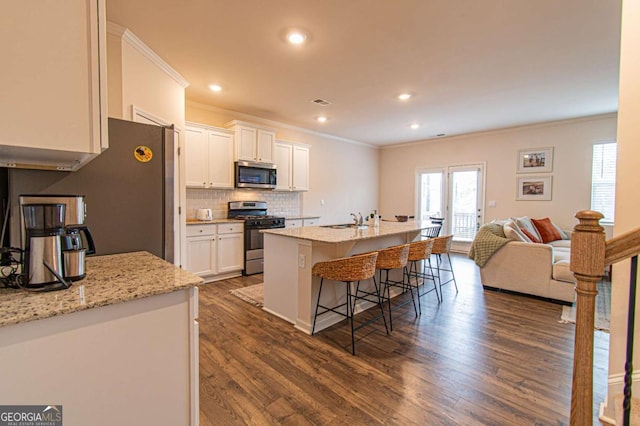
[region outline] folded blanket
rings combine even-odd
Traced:
[[[505,236],[502,225],[498,224],[486,224],[479,229],[473,242],[468,256],[475,261],[478,266],[482,267],[486,264],[493,254],[510,241]]]

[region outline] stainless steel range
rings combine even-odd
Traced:
[[[228,203],[229,208],[228,213],[228,218],[244,220],[244,234],[245,262],[243,274],[248,275],[258,274],[263,272],[263,244],[264,238],[260,230],[266,229],[281,228],[285,228],[285,217],[280,217],[267,215],[267,203],[263,201],[233,201]]]

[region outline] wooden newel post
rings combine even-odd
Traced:
[[[579,220],[579,224],[575,226],[571,241],[571,253],[570,268],[576,278],[577,307],[575,337],[572,390],[570,425],[577,426],[592,424],[593,418],[593,360],[595,297],[597,293],[596,284],[603,276],[605,265],[605,253],[606,239],[604,228],[600,226],[599,222],[604,216],[598,212],[586,210],[578,212],[575,217]]]

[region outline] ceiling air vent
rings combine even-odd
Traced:
[[[326,106],[331,104],[331,103],[325,100],[318,98],[319,99],[314,99],[312,102],[319,105]]]

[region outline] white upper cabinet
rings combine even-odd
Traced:
[[[293,145],[292,156],[292,189],[295,191],[309,191],[309,154],[310,152],[309,147],[296,145]]]
[[[276,132],[271,130],[259,129],[258,128],[257,133],[256,153],[257,151],[256,161],[269,163],[273,163],[274,152],[275,138]]]
[[[203,188],[207,187],[209,181],[208,174],[208,134],[207,130],[203,128],[186,126],[185,131],[185,142],[184,146],[185,152],[185,182],[187,187],[199,187]]]
[[[185,129],[185,182],[187,187],[208,188],[234,188],[233,165],[233,134],[227,130],[196,125],[189,123]]]
[[[236,159],[251,161],[257,161],[256,149],[257,129],[240,126],[235,127],[236,149]]]
[[[3,86],[0,98],[0,166],[68,170],[75,170],[107,148],[106,43],[105,0],[75,0],[36,2],[17,0],[6,0],[0,15],[0,49],[5,60],[0,68],[0,80]]]
[[[222,129],[218,130],[209,130],[208,134],[209,148],[209,180],[211,188],[234,188],[233,153],[233,135]]]
[[[276,190],[290,191],[292,187],[292,180],[291,167],[293,146],[291,144],[278,141],[275,145],[275,149],[274,162],[277,168],[277,181]]]
[[[270,163],[274,163],[274,151],[276,130],[236,120],[226,123],[225,126],[234,132],[235,142],[235,160],[246,161],[252,161]]]
[[[289,191],[309,191],[309,155],[310,151],[309,146],[300,144],[283,141],[277,141],[275,145],[275,151],[274,162],[277,167],[277,185],[276,190]]]

